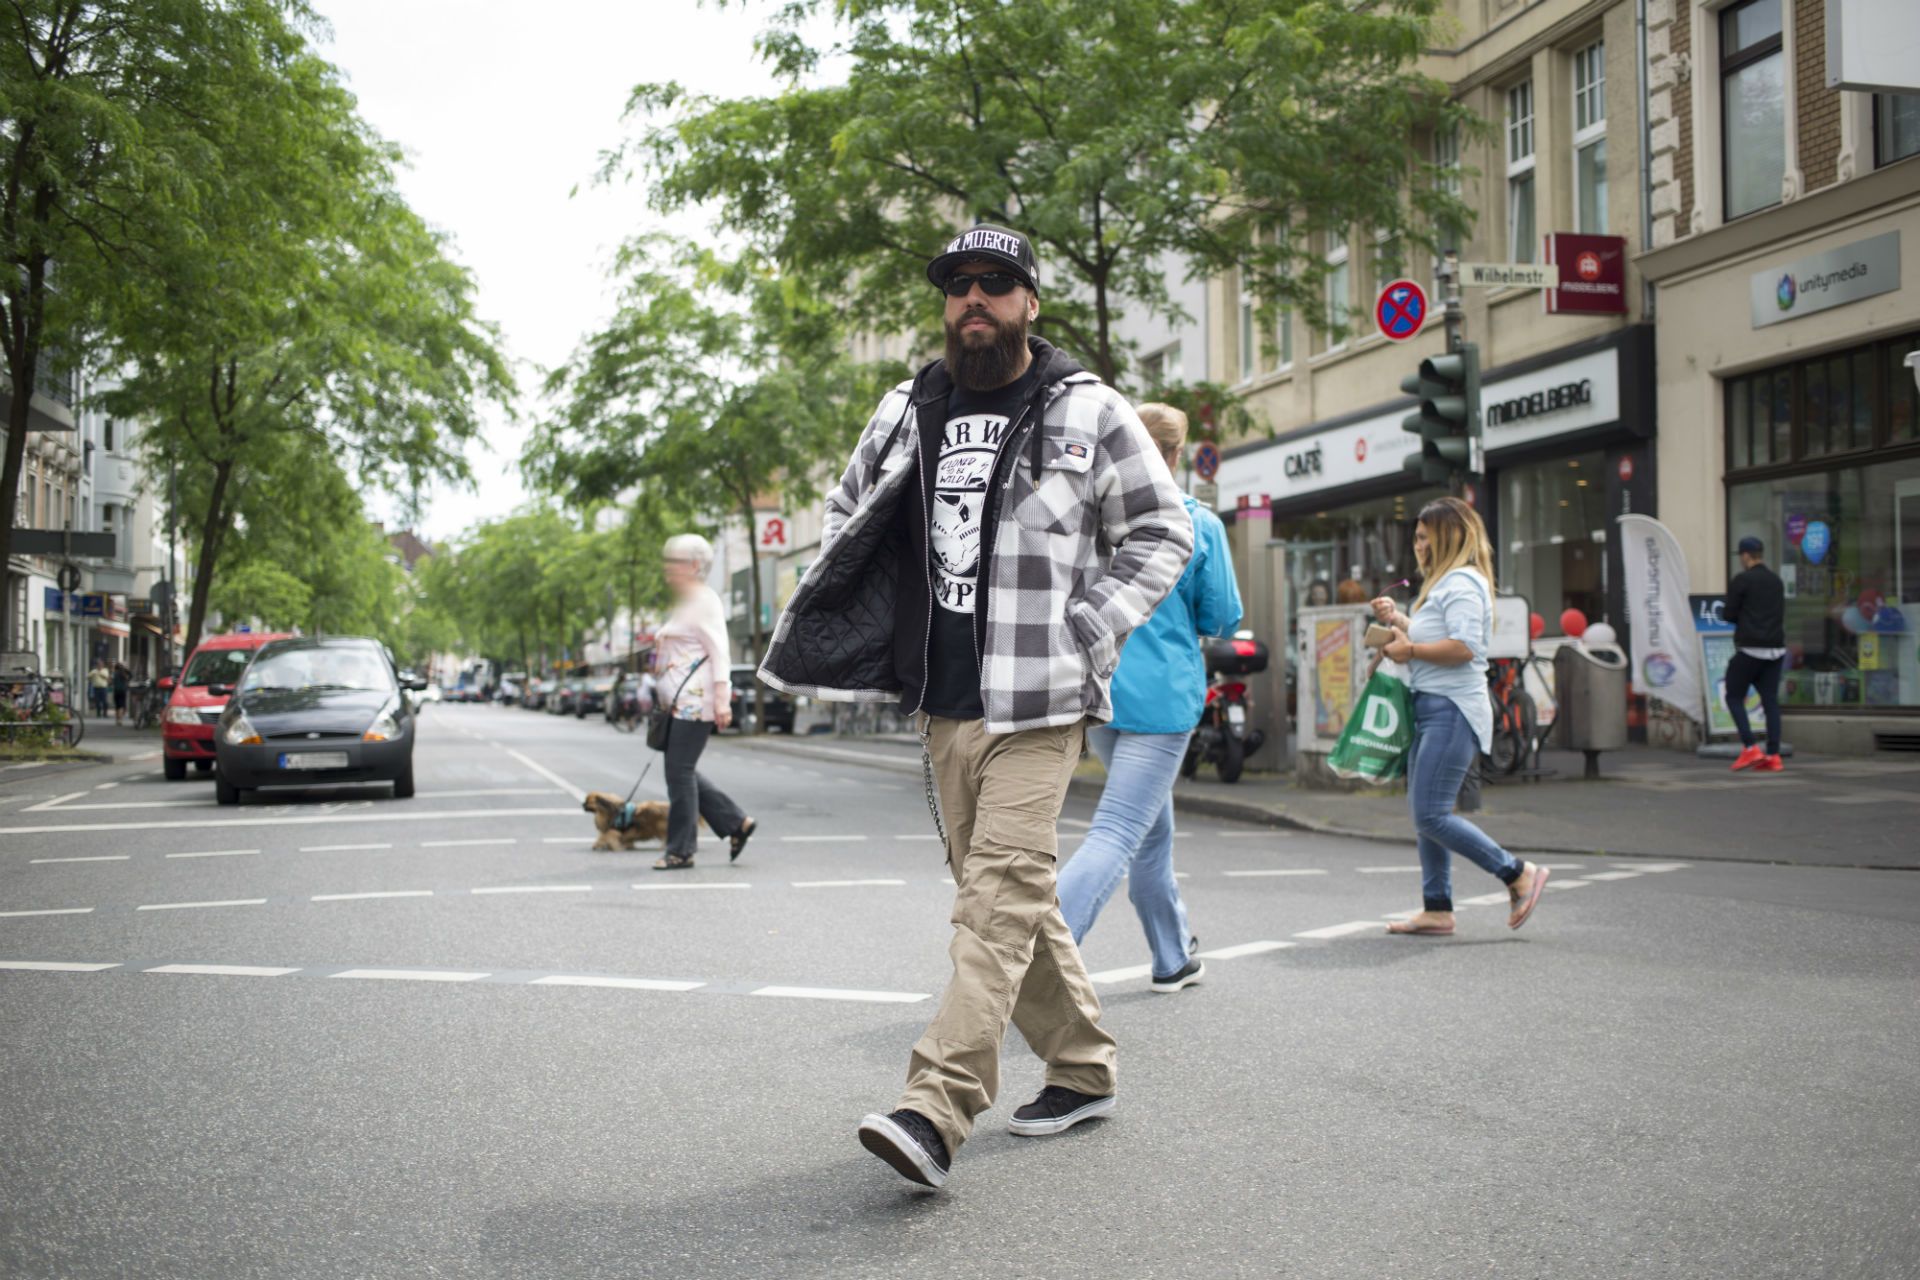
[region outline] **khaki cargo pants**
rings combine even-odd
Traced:
[[[1056,895],[1057,822],[1066,790],[1082,750],[1083,724],[988,736],[983,722],[931,718],[929,742],[956,888],[950,953],[954,971],[936,1015],[912,1051],[907,1087],[897,1106],[927,1116],[955,1152],[970,1134],[975,1117],[992,1106],[998,1090],[1001,1046],[1009,1017],[1047,1066],[1046,1082],[1094,1095],[1112,1094],[1116,1087],[1114,1038],[1099,1026],[1100,1006],[1074,940],[1060,912]]]

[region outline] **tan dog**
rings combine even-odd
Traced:
[[[630,826],[624,829],[615,826],[623,807],[623,800],[607,793],[593,792],[586,795],[581,808],[593,816],[599,835],[592,847],[594,851],[630,851],[639,841],[664,840],[667,833],[669,805],[662,801],[647,801],[636,804]]]

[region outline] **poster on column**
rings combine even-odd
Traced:
[[[1726,671],[1735,650],[1734,640],[1735,628],[1722,617],[1723,595],[1695,595],[1688,597],[1700,643],[1703,662],[1703,681],[1706,692],[1707,733],[1710,737],[1732,735],[1735,728],[1725,697]],[[1762,715],[1761,701],[1757,692],[1750,692],[1746,700],[1750,723],[1759,723]]]
[[[1317,620],[1314,625],[1315,679],[1315,727],[1318,738],[1333,739],[1340,735],[1352,710],[1353,698],[1353,623],[1350,617]]]

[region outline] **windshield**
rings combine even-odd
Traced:
[[[348,648],[309,648],[264,655],[249,669],[242,687],[244,691],[268,689],[342,689],[386,692],[394,687],[388,668],[378,655],[368,650]]]
[[[254,649],[222,649],[218,650],[201,650],[195,654],[185,670],[181,683],[192,686],[206,686],[214,684],[232,685],[237,682],[253,655]]]

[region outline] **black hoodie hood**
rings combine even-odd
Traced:
[[[1049,388],[1085,370],[1077,360],[1044,339],[1030,334],[1027,340],[1033,368],[1037,373],[1031,410],[1037,419],[1047,397]],[[924,364],[915,377],[909,401],[911,407],[946,400],[956,385],[944,356]],[[1038,423],[1029,436],[1029,463],[1036,483],[1042,471],[1044,430]]]

